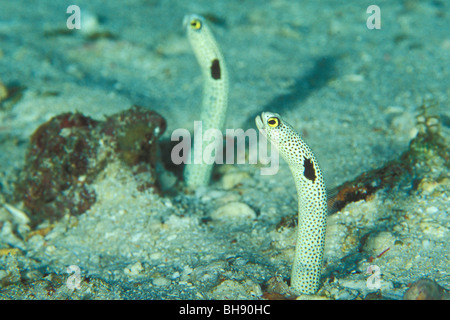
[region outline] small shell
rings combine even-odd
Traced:
[[[30,221],[29,217],[22,211],[6,203],[3,204],[3,205],[8,212],[12,215],[16,223],[21,224],[28,224]]]

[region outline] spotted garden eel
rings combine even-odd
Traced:
[[[203,139],[200,151],[196,145],[191,149],[191,153],[194,152],[194,161],[186,164],[184,175],[186,185],[190,188],[209,185],[213,164],[208,164],[203,161],[203,158],[198,159],[198,154],[203,155],[206,146],[210,139],[206,134],[208,129],[214,129],[223,130],[227,110],[228,90],[228,74],[222,53],[214,38],[210,29],[206,23],[204,18],[198,15],[191,14],[184,17],[183,25],[186,30],[188,38],[196,57],[202,71],[204,82],[202,109],[200,118],[202,126]],[[194,129],[194,136],[199,129],[197,125]]]
[[[288,164],[295,181],[298,199],[298,227],[294,261],[291,276],[291,291],[296,294],[314,294],[318,289],[321,272],[325,239],[327,208],[327,197],[325,183],[317,161],[312,151],[295,130],[276,113],[264,112],[255,119],[257,127],[258,127]]]

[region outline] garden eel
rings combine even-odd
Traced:
[[[288,164],[295,181],[298,199],[298,226],[294,262],[291,274],[291,291],[296,294],[314,294],[318,289],[321,272],[325,239],[327,208],[327,194],[323,177],[317,161],[312,151],[295,130],[276,113],[264,112],[254,120],[257,126],[278,150],[282,157]]]
[[[190,188],[209,185],[213,164],[207,164],[197,155],[203,155],[206,146],[211,137],[205,136],[208,129],[214,129],[223,130],[227,110],[228,88],[228,75],[223,56],[204,18],[198,15],[191,14],[184,17],[183,24],[186,30],[188,38],[202,71],[204,82],[202,108],[200,120],[201,120],[203,137],[201,147],[195,146],[191,148],[191,153],[194,153],[193,161],[187,162],[184,171],[184,177],[186,185]],[[194,129],[194,136],[199,129],[198,125]]]

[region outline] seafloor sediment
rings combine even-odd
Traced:
[[[328,223],[323,276],[316,298],[335,299],[447,299],[450,286],[449,249],[450,228],[449,211],[449,62],[450,49],[448,3],[441,1],[380,1],[382,22],[379,31],[366,28],[367,5],[356,1],[343,4],[332,1],[301,3],[279,0],[261,6],[259,1],[193,2],[164,1],[158,2],[127,1],[127,7],[118,2],[82,1],[78,4],[87,22],[81,30],[66,29],[67,8],[47,0],[31,7],[23,1],[1,3],[0,22],[0,297],[4,299],[291,299],[288,286],[295,245],[297,201],[294,184],[287,166],[282,162],[276,176],[261,176],[261,164],[233,164],[216,166],[211,184],[192,193],[185,190],[179,170],[170,162],[170,134],[177,128],[191,129],[200,112],[202,77],[181,26],[183,15],[193,11],[206,16],[224,53],[230,73],[230,102],[226,128],[255,129],[254,116],[263,111],[279,112],[304,136],[318,157],[333,201]],[[127,129],[117,115],[126,114],[134,104],[156,112],[167,122],[167,130],[147,132],[140,124]],[[49,158],[45,162],[30,158],[40,126],[67,113],[83,115],[80,128],[62,122],[55,133],[44,136],[65,143],[41,143],[38,149]],[[41,184],[62,192],[38,192],[32,191],[36,169],[53,174],[39,175]],[[66,272],[70,265],[80,271],[79,289],[69,286],[75,274]],[[380,272],[376,288],[372,282],[374,268]],[[59,153],[45,153],[49,145]],[[27,201],[38,194],[42,201]],[[115,136],[111,124],[121,128]],[[152,157],[143,161],[140,151]],[[61,169],[73,174],[61,177]]]

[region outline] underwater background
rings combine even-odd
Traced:
[[[183,187],[181,169],[170,160],[171,133],[181,127],[191,131],[201,112],[203,78],[181,23],[188,12],[204,15],[226,59],[230,81],[226,128],[256,129],[254,117],[264,111],[277,112],[301,133],[318,157],[332,200],[328,222],[324,269],[316,299],[447,299],[450,286],[449,152],[450,38],[449,2],[445,1],[244,1],[93,1],[1,1],[0,6],[0,219],[0,299],[294,299],[287,290],[294,253],[297,215],[297,196],[289,168],[282,160],[277,175],[261,176],[262,163],[216,165],[210,185],[190,192]],[[67,29],[68,6],[77,5],[81,10],[81,29]],[[375,3],[380,9],[381,29],[369,29],[367,8]],[[368,283],[368,266],[377,265],[381,271],[380,286],[374,290]],[[81,283],[78,289],[68,287],[69,266],[79,267]]]

